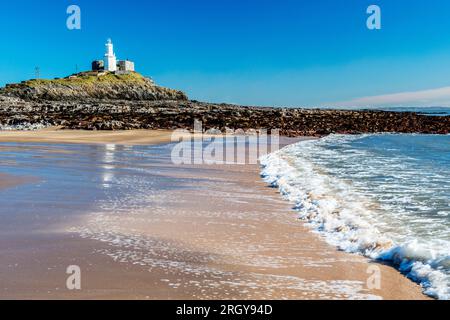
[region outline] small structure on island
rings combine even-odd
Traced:
[[[104,61],[102,60],[97,60],[92,62],[92,71],[104,71]]]
[[[114,50],[114,47],[111,39],[108,39],[106,45],[106,51],[103,60],[97,60],[92,62],[92,71],[102,71],[113,72],[117,74],[126,74],[135,71],[135,66],[134,62],[127,60],[117,60]]]

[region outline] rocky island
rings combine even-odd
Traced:
[[[106,72],[96,72],[90,71],[77,74],[63,79],[45,80],[31,80],[16,84],[10,84],[0,90],[0,94],[19,98],[31,101],[68,101],[111,100],[149,101],[164,100],[187,100],[187,96],[183,92],[162,87],[155,85],[152,80],[143,76],[136,72],[132,72],[124,74],[117,74]]]
[[[152,80],[134,72],[123,74],[93,71],[80,73],[63,79],[45,80],[31,80],[16,84],[10,84],[0,89],[0,128],[36,128],[52,126],[58,126],[64,129],[99,130],[166,129],[192,129],[194,120],[202,121],[205,130],[254,129],[279,129],[283,136],[318,136],[336,133],[350,134],[387,132],[448,134],[450,130],[450,116],[429,116],[406,112],[330,110],[318,109],[258,107],[208,103],[189,100],[186,94],[180,91],[157,86]]]

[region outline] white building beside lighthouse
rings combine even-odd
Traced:
[[[114,50],[113,44],[111,39],[108,39],[108,40],[105,46],[106,46],[106,52],[104,58],[104,70],[106,71],[113,72],[117,71],[117,60],[115,55]]]

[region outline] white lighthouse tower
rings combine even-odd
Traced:
[[[92,62],[92,71],[97,72],[107,71],[108,72],[112,72],[116,74],[129,74],[135,71],[135,62],[128,60],[117,60],[114,50],[114,46],[110,38],[105,45],[106,49],[103,60],[96,60]]]
[[[106,45],[106,51],[104,59],[104,67],[105,71],[115,72],[117,69],[117,60],[114,51],[113,44],[110,38],[107,42]]]

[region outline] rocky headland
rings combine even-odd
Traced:
[[[134,72],[118,75],[113,73],[99,72],[83,72],[63,79],[45,80],[37,79],[26,81],[16,84],[9,84],[4,88],[0,89],[0,94],[12,97],[15,97],[30,101],[68,101],[107,100],[121,100],[144,101],[171,100],[187,100],[188,98],[183,92],[155,85],[152,80]]]
[[[237,129],[248,130],[255,129],[280,130],[281,135],[292,136],[319,136],[334,133],[352,134],[389,132],[394,133],[415,133],[446,134],[450,133],[450,116],[429,116],[406,112],[364,111],[331,110],[315,109],[254,107],[190,101],[183,92],[157,86],[150,80],[136,73],[125,75],[106,74],[102,75],[84,73],[69,78],[52,80],[32,80],[16,84],[8,85],[0,90],[0,128],[32,129],[47,126],[59,126],[66,129],[99,130],[160,129],[185,129],[192,130],[194,120],[202,121],[204,130],[219,130],[223,132]]]

